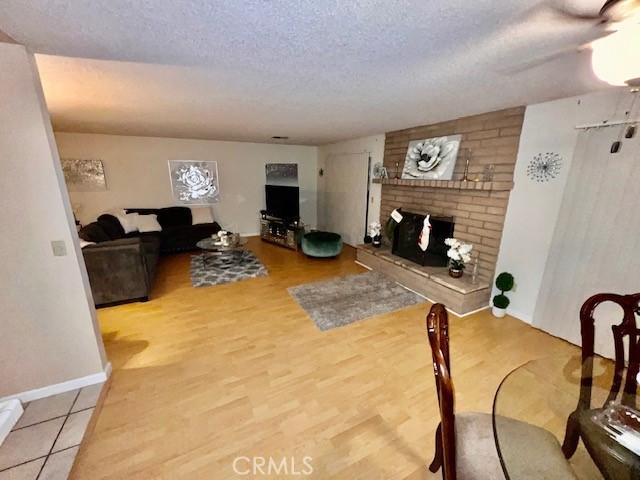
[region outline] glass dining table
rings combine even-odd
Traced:
[[[531,479],[531,471],[527,472],[527,463],[522,461],[524,448],[535,451],[535,445],[528,443],[526,438],[516,438],[512,428],[506,428],[507,423],[502,417],[513,418],[545,429],[553,434],[562,446],[569,417],[577,408],[581,392],[588,387],[590,394],[590,408],[581,409],[574,417],[580,419],[581,437],[576,450],[570,457],[569,462],[578,479],[633,480],[640,479],[640,412],[636,412],[637,387],[633,385],[634,391],[621,402],[620,394],[611,402],[610,392],[614,379],[614,365],[612,361],[598,357],[592,359],[593,364],[592,375],[588,375],[582,380],[582,360],[580,354],[570,356],[553,356],[530,361],[512,371],[503,380],[494,397],[493,414],[494,437],[500,461],[507,480]],[[625,370],[622,376],[621,392],[624,388]]]

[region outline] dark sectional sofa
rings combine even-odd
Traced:
[[[157,209],[126,209],[127,213],[155,214],[163,230],[156,232],[134,232],[126,234],[118,219],[114,215],[103,214],[94,222],[80,229],[79,235],[83,240],[97,243],[83,248],[83,254],[96,306],[104,306],[131,301],[144,301],[148,299],[160,255],[194,250],[198,241],[219,232],[221,228],[216,222],[196,225],[192,224],[191,210],[186,207],[169,207]]]

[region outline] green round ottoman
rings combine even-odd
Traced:
[[[343,246],[342,238],[339,234],[321,231],[315,231],[304,234],[301,241],[302,251],[307,255],[311,257],[324,258],[335,257],[341,253]]]

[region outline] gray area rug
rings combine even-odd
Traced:
[[[249,251],[244,251],[238,255],[223,257],[212,257],[206,254],[195,255],[191,257],[191,282],[194,287],[212,286],[267,275],[267,269],[253,253]]]
[[[322,331],[346,325],[356,321],[407,307],[419,303],[426,302],[423,298],[406,289],[381,273],[375,272],[366,273],[342,277],[326,281],[311,283],[289,288],[289,292]]]

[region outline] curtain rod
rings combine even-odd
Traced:
[[[575,126],[574,128],[578,130],[585,130],[593,128],[602,128],[611,126],[615,126],[629,124],[633,124],[640,123],[640,119],[636,119],[634,120],[623,120],[610,122],[604,121],[599,123],[593,124],[588,124]]]

